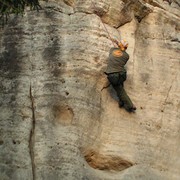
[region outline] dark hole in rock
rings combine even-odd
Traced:
[[[66,91],[66,95],[68,96],[69,94],[70,93]]]
[[[1,145],[5,142],[3,140],[0,140],[0,145]]]

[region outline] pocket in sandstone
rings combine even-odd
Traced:
[[[83,151],[83,156],[84,154],[85,159],[90,166],[95,169],[104,170],[110,170],[121,171],[130,167],[133,166],[133,163],[118,156],[110,155],[104,155],[97,152],[93,150],[85,150],[87,151]]]
[[[74,115],[72,108],[67,105],[63,105],[65,106],[53,106],[54,122],[57,123],[64,125],[68,125],[72,124],[72,122]]]
[[[64,3],[70,6],[74,6],[74,2],[75,4],[74,0],[64,0]]]

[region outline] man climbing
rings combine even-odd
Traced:
[[[135,112],[136,108],[133,104],[131,100],[127,94],[123,86],[124,86],[123,84],[126,79],[126,71],[125,67],[124,67],[127,62],[129,58],[129,56],[126,50],[128,46],[128,43],[125,41],[118,42],[117,40],[113,40],[117,45],[117,47],[111,48],[109,53],[108,62],[107,68],[105,73],[111,85],[112,85],[116,92],[119,99],[119,107],[123,107],[129,112]]]

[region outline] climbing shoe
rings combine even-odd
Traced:
[[[134,105],[133,107],[132,107],[128,109],[125,109],[129,112],[135,112],[136,108]]]
[[[135,112],[136,108],[135,105],[134,107],[133,105],[132,110],[134,110]]]

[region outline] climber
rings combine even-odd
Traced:
[[[115,39],[112,39],[118,47],[111,48],[109,53],[108,62],[107,68],[105,72],[110,83],[112,85],[116,92],[119,99],[119,107],[123,107],[129,112],[135,112],[136,108],[133,104],[131,100],[127,94],[123,86],[123,84],[126,79],[126,71],[125,67],[124,67],[127,62],[129,58],[129,56],[126,50],[128,46],[128,44],[127,42],[123,40],[119,42]]]

